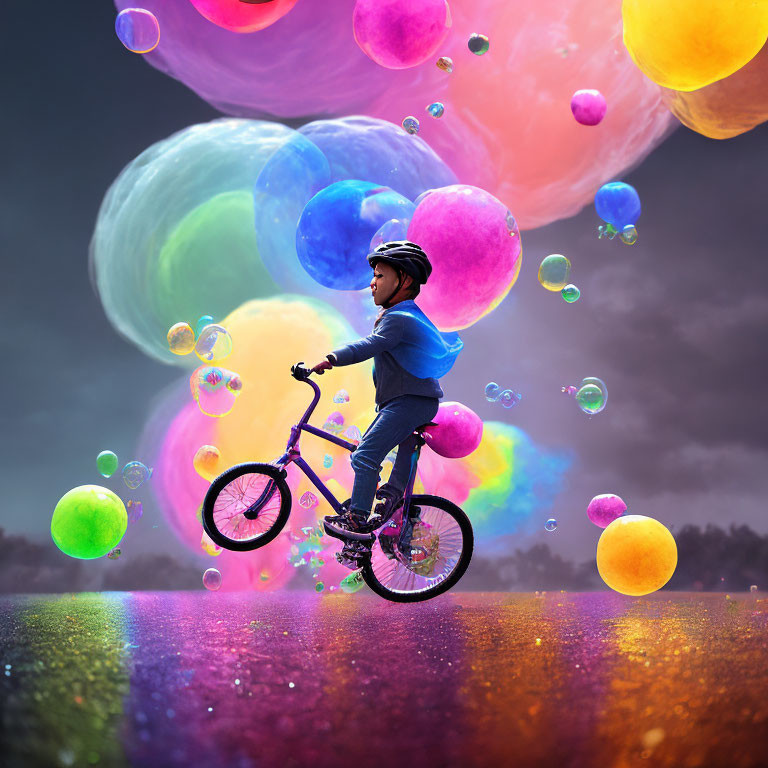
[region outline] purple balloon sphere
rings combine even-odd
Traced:
[[[604,529],[612,522],[623,515],[627,511],[627,506],[623,500],[617,495],[613,494],[601,494],[593,498],[590,502],[587,509],[587,515],[592,523]]]
[[[439,455],[449,458],[462,458],[472,453],[479,445],[482,439],[483,429],[483,423],[479,416],[469,408],[460,403],[453,401],[440,403],[437,415],[432,419],[436,426],[430,426],[426,431],[427,445]]]
[[[599,124],[603,119],[606,113],[607,105],[605,98],[598,90],[588,89],[576,91],[573,95],[571,101],[571,110],[576,121],[582,125],[593,126]]]

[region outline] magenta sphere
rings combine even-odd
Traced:
[[[353,28],[355,39],[362,51],[376,63],[389,69],[404,69],[416,66],[432,58],[447,35],[451,24],[451,17],[447,0],[357,0],[353,15]]]
[[[483,432],[483,423],[479,416],[469,408],[458,402],[448,401],[440,404],[437,414],[433,420],[437,426],[430,426],[426,431],[427,445],[438,454],[447,458],[462,458],[472,453],[480,444]]]
[[[429,191],[421,197],[409,225],[407,239],[423,247],[434,269],[419,296],[419,305],[441,332],[465,329],[494,309],[505,297],[516,280],[520,269],[522,249],[518,226],[512,213],[496,197],[481,189],[466,185],[452,185]]]
[[[603,119],[606,113],[607,105],[605,98],[600,91],[591,89],[577,90],[573,95],[571,101],[571,110],[576,121],[582,125],[593,126],[599,124]]]
[[[614,494],[601,494],[593,498],[590,502],[587,509],[587,514],[591,522],[600,527],[605,528],[612,522],[623,515],[627,511],[627,506],[619,496]]]

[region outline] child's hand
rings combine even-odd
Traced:
[[[322,375],[326,370],[330,370],[333,366],[331,362],[326,359],[312,367],[312,371],[318,375]]]

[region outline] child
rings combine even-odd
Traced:
[[[449,370],[462,345],[456,334],[440,334],[413,301],[433,269],[422,248],[408,240],[381,244],[367,259],[374,270],[371,288],[374,303],[382,308],[377,318],[371,335],[334,351],[311,369],[319,374],[333,367],[355,364],[373,357],[377,415],[350,458],[355,477],[349,509],[341,515],[326,517],[327,531],[341,538],[367,538],[376,527],[379,516],[368,520],[375,495],[387,506],[395,504],[403,495],[411,470],[411,457],[415,447],[414,430],[435,418],[443,392],[437,379]],[[396,460],[389,481],[376,491],[383,459],[395,446],[399,446]]]

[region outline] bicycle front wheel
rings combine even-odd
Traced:
[[[456,505],[444,498],[428,495],[414,495],[411,500],[410,523],[404,521],[402,508],[396,512],[391,521],[379,531],[377,540],[373,546],[370,561],[363,566],[362,575],[368,586],[381,597],[396,602],[415,602],[429,599],[445,592],[455,585],[466,571],[472,556],[474,540],[471,524],[465,513]]]
[[[283,470],[270,464],[258,463],[247,463],[232,467],[214,480],[205,497],[202,514],[204,529],[213,542],[222,547],[234,551],[249,551],[268,544],[281,532],[289,517],[291,505],[291,495]]]

